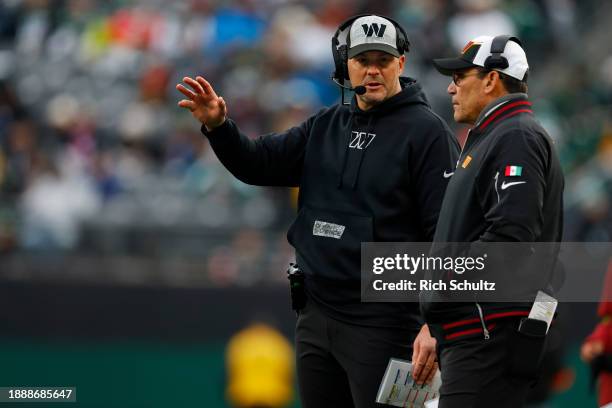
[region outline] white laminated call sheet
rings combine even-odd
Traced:
[[[412,377],[413,366],[409,361],[391,358],[389,362],[382,381],[377,395],[376,402],[399,407],[414,408],[421,408],[425,407],[425,402],[438,398],[441,381],[440,372],[437,371],[431,383],[423,386],[415,383]]]

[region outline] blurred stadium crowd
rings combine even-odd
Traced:
[[[95,269],[87,259],[107,259],[103,266],[108,276],[117,266],[130,267],[133,282],[154,278],[168,283],[213,285],[250,284],[284,279],[284,269],[292,254],[284,236],[294,210],[296,191],[252,187],[237,181],[219,164],[191,115],[175,106],[180,96],[173,87],[186,75],[204,74],[228,102],[230,115],[249,136],[286,128],[339,99],[339,92],[329,78],[332,70],[330,40],[339,22],[362,11],[390,15],[405,25],[412,43],[405,74],[421,81],[435,110],[464,138],[466,130],[453,124],[447,88],[448,79],[434,72],[430,58],[455,55],[472,36],[505,33],[518,35],[525,43],[531,67],[530,92],[538,116],[557,143],[566,175],[566,240],[607,241],[612,239],[610,203],[612,196],[612,57],[608,27],[612,12],[612,3],[605,0],[307,0],[189,0],[178,2],[155,0],[1,0],[0,5],[0,252],[13,275],[35,269],[17,266],[39,259],[70,256],[74,270]]]

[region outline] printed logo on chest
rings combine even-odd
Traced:
[[[365,150],[372,142],[376,136],[376,134],[369,133],[363,132],[352,131],[350,145],[349,143],[349,148],[361,150]]]

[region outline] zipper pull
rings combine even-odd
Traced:
[[[489,340],[490,338],[490,334],[487,328],[485,327],[483,327],[483,331],[484,337],[485,340]]]
[[[490,337],[490,333],[486,326],[482,309],[479,303],[476,303],[480,320],[483,329],[484,339],[489,341]]]

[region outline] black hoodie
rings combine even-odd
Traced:
[[[392,327],[417,327],[419,319],[418,304],[360,303],[360,251],[362,242],[385,241],[431,242],[448,179],[457,159],[459,148],[457,142],[442,119],[432,112],[420,87],[415,80],[401,77],[402,91],[367,111],[360,110],[354,97],[350,106],[338,105],[323,109],[300,125],[282,133],[266,135],[252,141],[241,133],[234,122],[228,119],[224,124],[210,132],[203,130],[220,160],[238,179],[250,184],[276,186],[299,186],[298,215],[288,233],[288,240],[295,247],[297,263],[306,274],[306,287],[309,298],[335,318],[365,325]]]

